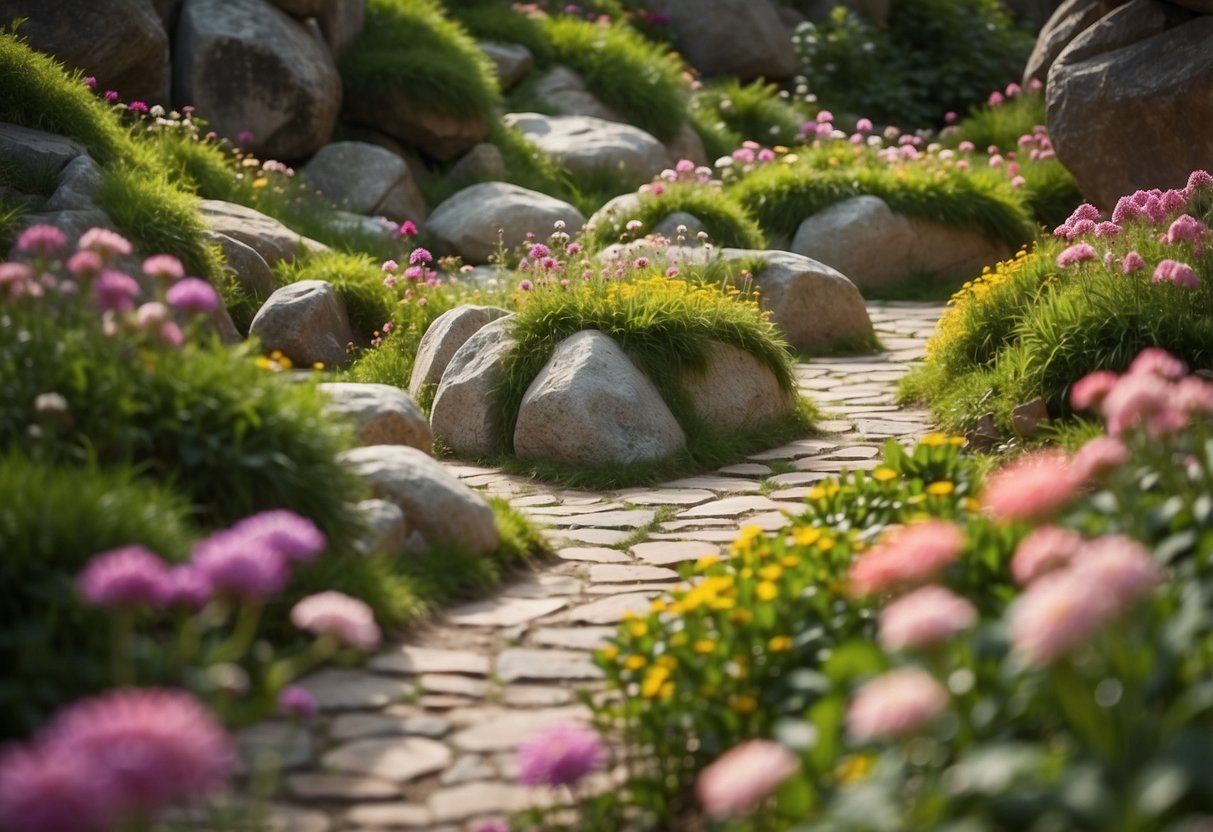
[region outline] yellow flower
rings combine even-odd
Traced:
[[[668,655],[663,655],[656,660],[656,664],[665,668],[668,670],[674,670],[678,665],[678,658]]]
[[[768,643],[768,650],[774,653],[785,652],[790,650],[792,646],[792,639],[788,636],[773,636]]]
[[[646,622],[642,621],[638,621],[631,623],[628,629],[631,636],[635,638],[640,638],[644,636],[648,633],[648,626]]]
[[[669,640],[669,645],[674,648],[680,648],[686,645],[688,640],[687,634],[683,631],[679,631],[671,636]]]
[[[835,545],[836,541],[833,537],[824,537],[818,542],[817,547],[819,550],[824,552],[830,550]]]
[[[315,370],[325,370],[325,363],[318,361],[313,363],[312,368]]]
[[[845,785],[856,782],[866,777],[873,767],[874,759],[873,755],[855,755],[844,758],[836,768],[835,775],[839,782]]]
[[[939,433],[930,433],[920,439],[920,443],[929,447],[938,447],[946,444],[948,438],[944,435]]]
[[[624,661],[624,665],[626,669],[633,671],[639,670],[645,666],[647,661],[643,656],[632,654],[627,657]]]
[[[795,568],[800,565],[801,559],[795,555],[785,555],[780,560],[781,565],[789,569]]]
[[[709,639],[699,639],[692,645],[692,649],[697,653],[706,655],[714,652],[716,645],[716,641]]]
[[[809,490],[805,498],[810,501],[820,501],[826,497],[826,490],[820,486],[815,486]]]
[[[740,624],[746,624],[753,620],[753,613],[746,609],[742,608],[737,608],[732,611],[729,617],[732,622]]]
[[[667,604],[663,599],[659,598],[651,602],[650,608],[653,613],[660,613],[666,610]]]
[[[967,442],[966,437],[958,435],[948,437],[948,443],[956,447],[963,447]]]
[[[760,577],[767,581],[773,582],[778,580],[782,577],[783,573],[782,567],[776,564],[771,564],[761,568],[759,572]]]
[[[794,542],[799,545],[806,546],[810,546],[814,544],[821,538],[822,534],[820,529],[813,527],[800,527],[795,530],[793,534]]]
[[[719,559],[716,555],[708,555],[698,559],[695,564],[695,568],[700,571],[706,570],[720,562]]]
[[[756,592],[757,597],[763,601],[770,601],[778,597],[778,589],[776,585],[767,581],[765,581],[758,584]]]
[[[736,599],[729,597],[715,597],[709,602],[709,606],[714,610],[728,610],[734,608],[736,605]]]
[[[731,545],[734,552],[739,552],[743,551],[751,545],[756,540],[763,538],[763,532],[761,528],[755,525],[747,525],[740,530],[738,536]]]
[[[661,666],[653,666],[647,673],[642,683],[641,690],[642,696],[647,699],[651,699],[657,696],[668,679],[669,675],[669,670]]]
[[[954,492],[955,486],[951,481],[937,481],[930,484],[925,488],[928,495],[935,496],[946,496]]]
[[[629,609],[624,611],[620,619],[625,622],[631,621],[637,618],[638,616],[634,610]]]
[[[737,695],[729,697],[728,704],[731,709],[740,714],[747,715],[754,712],[757,708],[758,703],[755,697],[747,695]]]
[[[962,500],[962,505],[968,512],[978,512],[981,507],[980,501],[977,498],[969,497]]]
[[[668,681],[661,688],[660,695],[662,699],[669,699],[673,697],[676,689],[674,682]]]
[[[879,482],[886,482],[892,480],[898,476],[897,472],[889,467],[882,466],[875,469],[871,472],[871,476]]]
[[[620,655],[620,650],[618,646],[612,644],[605,646],[599,650],[599,656],[605,661],[613,661]]]

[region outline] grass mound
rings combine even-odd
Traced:
[[[712,82],[694,94],[688,111],[705,142],[705,148],[711,158],[726,155],[748,140],[771,144],[791,145],[800,135],[800,128],[809,114],[799,111],[781,97],[777,86],[759,81],[746,85],[732,79]]]
[[[329,282],[345,305],[355,338],[364,341],[370,341],[372,333],[392,318],[398,299],[397,294],[384,284],[384,273],[379,262],[367,255],[341,252],[324,252],[298,258],[290,263],[280,263],[275,270],[276,284],[283,286],[306,280],[321,280]]]
[[[706,185],[673,182],[661,184],[662,193],[651,190],[641,195],[636,210],[600,222],[588,238],[596,246],[606,246],[619,241],[623,235],[633,238],[644,236],[669,215],[678,212],[686,212],[699,219],[713,243],[720,246],[754,249],[763,247],[763,233],[745,209],[726,192]],[[640,227],[629,231],[625,225],[632,220],[640,222]]]

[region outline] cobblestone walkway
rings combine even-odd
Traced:
[[[930,303],[869,303],[869,312],[887,352],[872,356],[817,359],[796,369],[801,388],[826,412],[825,435],[758,453],[744,463],[650,488],[598,493],[553,490],[491,469],[453,465],[452,470],[471,486],[505,496],[548,529],[558,556],[534,574],[504,587],[492,598],[448,610],[402,643],[391,644],[361,669],[325,669],[303,681],[322,709],[308,733],[281,723],[264,723],[244,732],[241,742],[248,749],[286,746],[284,777],[275,810],[275,827],[292,832],[399,829],[456,832],[549,800],[548,792],[515,785],[514,749],[534,732],[555,723],[588,716],[574,692],[601,688],[600,674],[589,657],[628,610],[640,610],[677,580],[676,565],[716,552],[733,540],[740,526],[756,524],[773,532],[785,523],[784,510],[797,511],[812,483],[845,469],[876,467],[880,446],[891,436],[909,440],[929,430],[927,413],[895,405],[896,383],[921,353],[941,309]],[[639,542],[637,529],[653,527]]]

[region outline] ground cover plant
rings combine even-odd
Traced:
[[[928,365],[906,380],[905,393],[928,399],[942,423],[956,429],[969,429],[985,412],[992,412],[1002,428],[1009,429],[1011,409],[1040,396],[1052,417],[1065,417],[1071,413],[1067,397],[1070,386],[1093,369],[1123,370],[1143,347],[1164,346],[1195,367],[1209,366],[1211,294],[1208,255],[1204,250],[1213,188],[1205,172],[1195,172],[1183,190],[1141,192],[1122,198],[1108,219],[1088,203],[1081,206],[1046,241],[978,277],[954,296],[928,347]]]

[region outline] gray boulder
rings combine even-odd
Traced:
[[[280,288],[273,293],[252,319],[249,336],[259,338],[265,352],[280,351],[297,367],[308,368],[319,362],[326,367],[344,366],[350,359],[346,346],[354,340],[344,304],[328,282],[319,280],[305,280]]]
[[[0,157],[21,179],[42,180],[56,180],[70,162],[86,153],[86,148],[77,141],[54,134],[6,123],[0,123]]]
[[[634,366],[614,340],[600,331],[588,330],[574,334],[558,344],[547,364],[531,383],[522,402],[513,439],[515,452],[519,458],[574,464],[626,464],[666,458],[685,448],[686,436],[651,381]]]
[[[27,18],[19,33],[33,49],[53,55],[70,69],[76,69],[96,78],[98,91],[114,90],[126,101],[140,100],[167,104],[169,88],[169,39],[154,5],[146,0],[109,0],[103,3],[79,0],[5,0],[0,5],[0,17],[6,26],[16,17]]]
[[[430,544],[447,544],[459,546],[475,555],[490,555],[496,551],[500,540],[492,509],[480,496],[463,484],[441,464],[417,449],[399,445],[357,447],[342,454],[344,461],[368,481],[375,495],[400,507],[410,528],[420,532]]]
[[[1114,5],[1119,5],[1127,0],[1065,0],[1053,12],[1038,34],[1035,45],[1026,65],[1023,76],[1024,86],[1033,80],[1046,81],[1049,69],[1060,53],[1077,35],[1096,22]]]
[[[328,48],[312,28],[260,0],[185,0],[177,30],[174,54],[174,102],[195,105],[218,133],[233,139],[244,130],[253,133],[251,149],[261,157],[292,160],[310,155],[329,140],[341,105],[341,81]]]
[[[247,244],[225,234],[213,231],[205,231],[204,236],[208,242],[218,245],[222,251],[226,270],[230,272],[245,291],[254,298],[266,298],[275,290],[275,280],[272,270],[266,261],[257,251]]]
[[[696,417],[714,433],[724,434],[768,425],[790,413],[794,403],[793,398],[781,388],[775,373],[753,355],[735,346],[714,341],[709,347],[707,364],[701,372],[688,373],[683,380],[683,387],[689,398]]]
[[[203,199],[198,205],[203,222],[210,231],[232,238],[252,248],[272,267],[280,262],[292,262],[300,251],[322,252],[329,251],[328,247],[317,241],[301,236],[273,218],[245,206],[218,200],[207,200]]]
[[[520,44],[506,44],[487,42],[482,42],[477,45],[493,64],[501,90],[506,91],[517,85],[530,71],[534,65],[534,57],[530,50]]]
[[[478,182],[500,180],[506,175],[506,168],[503,154],[497,146],[490,143],[481,143],[476,145],[459,159],[448,171],[446,177],[447,181],[454,184],[465,185]]]
[[[339,61],[362,32],[365,24],[366,0],[327,0],[317,18],[323,36],[330,49],[335,61]]]
[[[395,503],[382,499],[372,498],[358,502],[356,507],[361,517],[364,532],[354,540],[354,549],[365,555],[383,554],[394,555],[404,550],[409,533],[403,510]]]
[[[53,211],[70,210],[87,210],[96,207],[96,198],[103,184],[101,170],[88,154],[78,156],[67,164],[59,174],[55,190],[45,205],[45,210]]]
[[[431,424],[435,440],[443,443],[457,454],[474,457],[490,455],[501,451],[491,393],[503,379],[502,362],[517,343],[510,334],[510,316],[504,316],[483,326],[456,351],[443,374],[434,398],[431,410]]]
[[[1213,149],[1213,15],[1194,16],[1193,12],[1159,0],[1134,0],[1102,18],[1071,41],[1054,62],[1047,83],[1047,123],[1059,160],[1070,170],[1083,194],[1097,205],[1110,208],[1118,198],[1142,188],[1183,186],[1191,170],[1209,167]]]
[[[542,102],[561,114],[590,116],[610,121],[620,122],[625,120],[620,114],[597,99],[589,90],[582,79],[577,73],[565,66],[558,64],[551,67],[536,80],[533,89],[534,95]]]
[[[745,82],[757,78],[777,79],[791,76],[799,67],[790,34],[781,20],[775,3],[770,0],[657,0],[648,8],[668,15],[668,31],[675,46],[691,65],[706,75],[735,75]]]
[[[421,397],[425,387],[438,384],[456,352],[479,330],[493,321],[510,314],[507,310],[497,307],[469,305],[461,305],[438,316],[430,325],[424,334],[417,349],[409,384],[409,394],[414,397]]]
[[[504,116],[504,123],[517,129],[532,143],[564,165],[574,175],[588,175],[604,171],[616,172],[623,180],[636,184],[648,181],[671,164],[667,150],[657,139],[640,129],[629,125],[588,116],[547,116],[536,113],[514,113]]]
[[[424,229],[434,236],[442,253],[458,255],[471,264],[487,263],[502,241],[506,248],[512,248],[525,242],[527,233],[532,232],[539,238],[545,238],[552,232],[555,221],[564,221],[567,234],[574,235],[584,225],[584,218],[575,207],[555,198],[508,183],[488,182],[470,186],[449,197],[434,210]]]
[[[675,162],[685,159],[692,161],[697,165],[706,165],[710,164],[703,142],[698,133],[689,123],[684,121],[675,134],[665,144],[669,157]]]
[[[329,0],[268,0],[275,6],[293,17],[304,19],[318,16],[329,3]]]
[[[428,214],[424,199],[405,160],[385,148],[364,142],[348,141],[328,144],[321,148],[302,170],[302,174],[308,184],[337,206],[357,214],[383,216],[399,223],[407,219],[421,224]]]
[[[358,445],[407,445],[427,453],[431,452],[433,441],[429,424],[420,408],[405,392],[391,385],[367,383],[332,382],[319,384],[319,388],[330,398],[326,412],[338,414],[348,419],[354,427]]]

